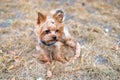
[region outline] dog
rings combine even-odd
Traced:
[[[57,10],[55,11],[50,15],[47,15],[47,16],[43,14],[40,12],[38,12],[37,22],[36,26],[36,30],[35,30],[38,41],[38,46],[36,46],[36,48],[39,52],[39,55],[36,57],[40,60],[46,63],[47,64],[51,64],[52,60],[53,59],[61,62],[64,63],[63,53],[62,50],[62,46],[65,44],[69,46],[74,49],[75,54],[73,59],[75,59],[79,57],[80,55],[80,44],[74,40],[74,39],[70,34],[67,28],[68,27],[64,27],[64,21],[63,23],[65,15],[63,11],[61,10]],[[52,76],[52,72],[49,68],[47,71],[47,77],[51,77]]]
[[[61,49],[64,43],[69,46],[72,47],[75,52],[75,54],[74,58],[76,58],[80,56],[80,44],[78,42],[74,41],[73,37],[70,34],[67,28],[65,27],[64,26],[64,21],[63,23],[65,15],[63,11],[61,10],[57,10],[55,11],[49,16],[47,16],[43,14],[40,12],[38,12],[37,22],[36,27],[36,31],[35,31],[38,38],[38,43],[37,50],[39,50],[40,55],[38,56],[40,60],[46,63],[51,63],[52,60],[50,59],[53,58],[55,60],[59,61],[63,63],[64,63],[63,54],[62,49]]]

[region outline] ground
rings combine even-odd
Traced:
[[[0,80],[54,80],[120,80],[120,0],[1,0],[0,3]],[[37,53],[36,49],[35,48],[37,44],[36,35],[35,37],[34,28],[34,24],[36,23],[37,15],[37,11],[38,11],[49,14],[49,11],[53,10],[58,8],[59,9],[64,9],[65,13],[66,13],[65,22],[65,26],[68,27],[71,34],[75,39],[77,41],[81,44],[81,53],[79,58],[75,60],[69,61],[69,60],[73,55],[73,51],[71,51],[71,49],[66,46],[64,46],[65,53],[68,55],[64,57],[67,61],[63,64],[59,62],[55,61],[53,61],[54,63],[55,64],[51,66],[53,73],[53,74],[52,78],[46,78],[46,69],[45,64],[35,58],[33,55]]]

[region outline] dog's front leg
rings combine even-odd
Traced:
[[[46,52],[48,51],[42,48],[38,45],[37,47],[36,45],[36,49],[37,49],[39,53],[36,55],[37,59],[41,61],[46,63],[47,64],[51,62],[51,60],[48,52]]]
[[[67,28],[64,29],[65,39],[65,43],[69,46],[74,49],[75,53],[74,59],[78,58],[80,55],[81,48],[79,43],[74,40],[73,37],[72,37],[67,29]]]
[[[53,57],[54,59],[59,61],[63,63],[64,63],[63,55],[62,50],[61,48],[63,44],[60,42],[56,42],[55,45],[55,47],[53,51]]]

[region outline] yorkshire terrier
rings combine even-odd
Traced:
[[[47,16],[39,12],[38,13],[37,23],[36,28],[36,35],[37,33],[39,48],[37,45],[37,50],[38,48],[40,52],[38,53],[40,53],[39,58],[40,60],[46,63],[50,63],[51,62],[51,58],[52,58],[59,61],[63,63],[64,62],[63,55],[62,57],[63,52],[62,52],[61,48],[63,44],[64,43],[71,47],[72,47],[75,52],[75,56],[74,56],[75,58],[79,57],[80,53],[80,47],[79,43],[74,41],[74,40],[68,31],[68,29],[66,28],[64,28],[64,24],[63,22],[64,16],[64,12],[61,10],[57,10],[51,15],[53,16]],[[65,37],[63,40],[63,36]]]

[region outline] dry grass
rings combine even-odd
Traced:
[[[17,0],[19,1],[13,0],[1,0],[0,15],[0,80],[46,80],[46,66],[31,55],[38,53],[35,49],[36,43],[37,45],[36,37],[34,31],[34,24],[37,16],[36,11],[41,11],[46,13],[50,11],[52,9],[61,8],[61,10],[63,7],[66,13],[65,25],[68,26],[71,33],[78,42],[80,42],[82,49],[80,58],[77,59],[69,62],[62,64],[56,61],[54,61],[54,65],[51,66],[51,67],[53,71],[53,77],[49,80],[105,80],[119,80],[120,78],[120,22],[120,11],[119,0],[114,1],[110,0],[105,1],[103,0],[80,0],[82,1],[76,0],[72,2],[72,0],[68,1],[63,0],[59,1],[54,1],[44,0],[46,1],[38,0]],[[66,53],[66,57],[65,58],[69,61],[70,57],[73,56],[73,51],[65,46],[64,47],[64,52]]]

